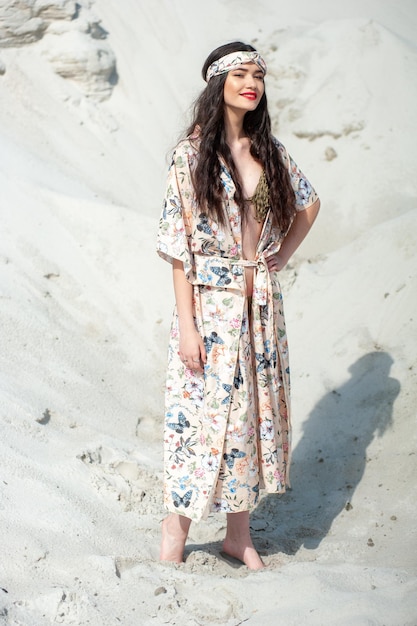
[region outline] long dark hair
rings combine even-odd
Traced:
[[[198,162],[193,175],[193,182],[198,203],[204,212],[221,224],[225,223],[225,216],[222,204],[224,192],[220,177],[221,167],[218,156],[223,158],[232,176],[236,188],[235,199],[244,218],[246,209],[246,205],[242,189],[241,181],[226,140],[224,122],[224,100],[223,91],[227,73],[211,77],[206,87],[194,103],[192,121],[187,131],[187,135],[192,135],[198,126],[200,144]],[[261,163],[264,169],[269,188],[270,207],[273,215],[273,222],[283,232],[287,232],[295,213],[295,195],[291,185],[290,177],[271,134],[271,124],[265,91],[256,109],[245,114],[243,125],[243,129],[251,141],[250,151],[253,157]],[[219,47],[210,54],[203,65],[202,72],[204,80],[208,68],[213,62],[230,53],[240,51],[256,51],[252,46],[241,42],[233,42]]]

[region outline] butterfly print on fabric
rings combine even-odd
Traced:
[[[206,240],[201,241],[201,249],[202,253],[206,255],[210,255],[213,254],[212,249],[213,245],[213,241],[209,239],[204,239]]]
[[[203,340],[205,347],[207,353],[210,353],[211,349],[212,349],[213,343],[218,344],[224,344],[224,342],[222,338],[218,336],[217,332],[213,331],[208,337],[206,335]]]
[[[204,232],[205,234],[212,235],[213,233],[212,229],[208,223],[208,216],[204,214],[200,214],[199,219],[200,217],[200,222],[201,223],[197,224],[197,228],[200,232]]]
[[[190,426],[190,422],[186,418],[184,414],[180,411],[178,414],[178,422],[169,422],[168,421],[167,426],[172,429],[176,431],[175,432],[179,434],[183,434],[185,428],[191,427]]]
[[[255,353],[256,360],[258,361],[257,372],[261,372],[265,369],[273,367],[277,366],[276,365],[276,352],[274,351],[271,355],[271,359],[267,359],[264,354],[259,353]]]
[[[268,321],[269,317],[268,305],[262,305],[259,307],[260,311],[260,318],[262,327],[265,327]]]
[[[225,398],[223,399],[221,404],[228,404],[230,401],[230,393],[232,389],[232,385],[228,384],[222,384],[222,386],[224,390],[227,394]]]
[[[234,467],[235,459],[242,458],[246,456],[246,452],[240,451],[236,448],[232,448],[231,453],[224,453],[223,457],[229,469],[231,469]]]
[[[240,366],[235,377],[234,378],[233,382],[235,389],[237,389],[238,391],[239,387],[243,384],[243,378],[241,373]]]
[[[188,490],[182,497],[177,493],[173,491],[171,491],[171,493],[174,505],[177,508],[182,505],[186,508],[188,508],[190,504],[193,492],[193,490]]]
[[[229,272],[228,268],[223,266],[221,267],[214,266],[210,266],[210,270],[218,276],[219,276],[219,278],[216,284],[216,286],[224,286],[228,285],[232,282],[230,278],[228,276]]]

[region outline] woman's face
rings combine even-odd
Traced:
[[[265,90],[264,79],[264,75],[261,69],[254,63],[247,63],[228,72],[224,87],[224,100],[225,106],[245,112],[252,111],[256,109]]]

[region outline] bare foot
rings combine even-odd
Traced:
[[[227,514],[227,527],[226,536],[223,545],[224,552],[230,556],[241,561],[251,570],[259,570],[264,568],[265,566],[255,548],[252,541],[250,534],[249,515],[249,511],[244,511],[240,512]]]
[[[183,516],[172,513],[162,521],[162,536],[160,554],[160,560],[164,561],[168,561],[176,563],[182,563],[185,544],[187,538],[191,520]]]
[[[226,538],[223,543],[223,551],[230,556],[244,563],[250,570],[259,570],[265,568],[265,566],[259,555],[253,545],[251,539],[244,541],[246,542],[236,541]]]

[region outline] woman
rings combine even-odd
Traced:
[[[260,487],[271,493],[283,493],[287,484],[290,453],[289,379],[288,354],[281,294],[278,274],[310,230],[319,209],[318,196],[279,141],[272,137],[264,83],[266,64],[252,46],[235,41],[212,51],[202,68],[207,85],[195,104],[193,121],[184,140],[177,145],[170,168],[165,202],[158,233],[158,253],[172,264],[176,304],[170,338],[166,393],[164,501],[169,513],[162,526],[161,559],[179,563],[183,561],[183,552],[191,521],[203,519],[212,511],[227,512],[227,531],[222,550],[255,570],[265,567],[251,540],[249,529],[249,512],[256,506]]]

